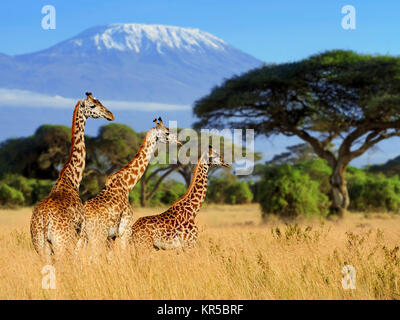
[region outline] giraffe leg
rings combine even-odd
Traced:
[[[77,242],[77,238],[76,231],[72,223],[71,224],[58,229],[53,228],[51,231],[50,242],[51,240],[52,249],[54,256],[57,260],[65,258],[72,258],[76,249]]]
[[[46,253],[44,251],[45,247],[45,241],[44,226],[43,219],[41,219],[37,217],[36,217],[32,219],[30,227],[32,241],[34,248],[39,255],[42,256]]]
[[[132,230],[133,220],[132,214],[128,213],[130,214],[124,214],[122,215],[120,223],[118,232],[121,240],[121,249],[126,250],[131,239],[132,234]]]
[[[102,250],[103,251],[107,249],[108,241],[108,233],[106,227],[94,226],[89,227],[91,228],[87,228],[87,247],[90,251],[90,252],[95,254],[96,256],[100,254]]]

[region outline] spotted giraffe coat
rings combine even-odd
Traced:
[[[87,99],[81,100],[76,104],[73,115],[71,146],[71,150],[69,158],[63,169],[61,171],[58,178],[49,195],[39,202],[34,207],[30,225],[31,235],[34,248],[40,255],[48,259],[52,256],[60,256],[71,249],[74,249],[83,223],[84,215],[84,208],[79,195],[79,188],[85,166],[85,160],[86,154],[84,138],[84,131],[87,117],[97,118],[102,117],[110,120],[114,120],[112,113],[103,106],[91,93],[87,93]]]
[[[148,131],[145,137],[140,148],[135,156],[127,165],[117,172],[108,177],[104,189],[95,197],[86,201],[84,205],[85,211],[84,237],[80,241],[79,246],[84,247],[88,245],[93,249],[100,249],[112,239],[112,240],[120,236],[122,247],[126,247],[131,235],[131,230],[133,222],[133,211],[129,199],[129,193],[141,178],[145,171],[150,161],[152,155],[158,142],[157,128],[153,128]]]
[[[207,188],[208,171],[211,166],[204,155],[199,159],[194,171],[191,183],[185,195],[172,204],[170,208],[161,214],[139,218],[132,227],[132,242],[138,248],[174,249],[181,248],[190,248],[195,246],[198,235],[198,228],[195,222],[196,217],[206,196]]]

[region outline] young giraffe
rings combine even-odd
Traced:
[[[198,234],[198,229],[194,220],[200,209],[206,195],[208,174],[209,169],[212,165],[229,167],[229,164],[224,161],[210,146],[208,151],[203,153],[199,159],[193,173],[192,181],[186,193],[181,198],[174,202],[168,210],[158,215],[142,217],[137,220],[132,227],[132,240],[136,247],[141,248],[172,249],[181,248],[183,249],[192,247],[195,245]]]
[[[49,259],[52,256],[61,256],[67,249],[72,249],[79,234],[84,217],[83,206],[82,202],[79,196],[79,189],[85,165],[85,159],[86,155],[84,137],[84,131],[87,118],[105,118],[110,121],[114,120],[113,114],[107,109],[90,93],[86,93],[86,98],[78,101],[75,107],[73,115],[71,145],[71,149],[68,161],[60,173],[58,178],[49,195],[34,206],[30,227],[32,240],[35,249],[41,256],[45,256]]]
[[[175,135],[170,133],[168,128],[164,125],[161,118],[154,120],[156,127],[150,129],[147,133],[137,153],[131,161],[124,167],[117,172],[108,177],[104,188],[96,197],[86,201],[84,205],[85,213],[85,219],[83,237],[80,239],[79,248],[85,247],[87,243],[94,249],[102,248],[106,245],[108,240],[115,239],[118,235],[121,239],[121,247],[125,248],[130,238],[133,219],[133,211],[129,201],[129,194],[140,179],[144,173],[148,165],[158,143],[173,143],[182,145]]]

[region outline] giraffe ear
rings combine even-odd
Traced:
[[[159,117],[158,120],[157,127],[164,128],[166,128],[167,129],[164,124],[161,117]]]

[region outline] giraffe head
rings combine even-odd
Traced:
[[[159,142],[164,143],[176,144],[179,146],[183,145],[182,144],[178,139],[176,135],[169,132],[169,128],[168,128],[164,125],[162,120],[160,116],[158,119],[155,119],[152,121],[156,123],[155,131],[156,129],[156,135],[157,137]]]
[[[207,154],[208,162],[209,165],[212,166],[219,166],[230,167],[229,163],[225,162],[222,156],[221,156],[216,152],[213,150],[211,145],[209,145],[209,150]]]
[[[101,102],[94,97],[93,97],[92,93],[88,92],[86,92],[86,97],[87,98],[82,100],[81,108],[83,108],[83,111],[86,118],[92,117],[93,118],[104,118],[110,121],[115,120],[114,116],[108,109],[103,106]]]

